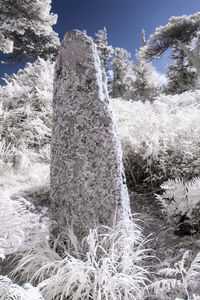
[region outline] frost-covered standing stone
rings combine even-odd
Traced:
[[[105,76],[101,69],[96,47],[92,39],[88,37],[85,33],[76,30],[66,34],[62,43],[56,66],[54,86],[53,115],[52,148],[51,175],[51,188],[52,216],[62,227],[73,226],[74,231],[80,241],[92,229],[101,224],[111,226],[119,219],[130,217],[130,211],[129,198],[123,169],[121,149],[117,135],[116,130],[109,107],[109,101]]]

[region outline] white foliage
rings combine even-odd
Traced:
[[[121,222],[113,229],[101,227],[96,230],[92,230],[84,240],[83,245],[77,245],[77,241],[73,234],[73,231],[69,229],[69,234],[67,242],[68,250],[64,248],[60,245],[58,240],[54,240],[54,244],[51,249],[47,241],[37,247],[28,251],[19,263],[15,271],[28,280],[40,282],[38,286],[46,300],[60,300],[68,298],[72,299],[114,299],[122,299],[126,300],[131,299],[143,299],[143,295],[147,280],[148,271],[141,265],[146,256],[146,251],[143,247],[143,239],[140,233],[140,229],[130,221],[125,221],[125,223]],[[134,229],[128,236],[123,227],[130,226],[129,222]],[[59,248],[65,250],[62,256],[54,250]],[[68,244],[69,240],[71,245],[71,252]]]
[[[167,295],[173,297],[181,292],[187,296],[187,299],[195,299],[197,295],[194,294],[196,287],[198,287],[198,283],[200,278],[200,252],[196,254],[196,256],[192,259],[191,251],[186,251],[183,255],[181,260],[174,264],[174,267],[170,268],[161,269],[158,274],[161,278],[157,280],[149,286],[150,290],[153,290],[156,295],[159,296],[159,299],[167,299],[166,297]]]
[[[113,72],[112,93],[111,91],[112,97],[124,97],[127,91],[127,88],[129,91],[130,87],[130,83],[133,81],[131,76],[130,75],[130,74],[132,70],[132,63],[130,60],[131,55],[129,52],[122,48],[116,48],[114,52],[113,58],[110,65],[111,65]]]
[[[37,288],[35,288],[30,284],[25,284],[24,287],[22,287],[18,285],[13,283],[8,277],[4,276],[0,276],[0,296],[1,300],[6,300],[10,299],[11,300],[18,300],[16,299],[25,300],[44,300],[44,299]]]
[[[51,130],[52,102],[54,65],[49,61],[45,61],[42,59],[38,59],[34,64],[28,63],[24,70],[19,70],[18,73],[11,76],[6,76],[6,85],[0,87],[0,100],[2,104],[0,118],[1,119],[0,130],[1,137],[0,146],[4,150],[1,156],[2,159],[5,163],[6,155],[10,157],[9,162],[18,166],[22,158],[22,154],[28,148],[38,152],[50,142]],[[13,162],[11,153],[12,152],[14,161]]]
[[[0,259],[4,260],[5,258],[5,252],[1,247],[0,249]]]
[[[48,97],[52,97],[53,86],[54,64],[49,61],[45,61],[39,58],[34,64],[27,63],[25,68],[20,70],[15,74],[8,76],[7,74],[5,80],[7,85],[0,88],[1,94],[0,93],[3,103],[6,107],[12,103],[12,107],[18,107],[19,103],[11,99],[13,99],[22,97],[23,95],[27,95],[27,99],[26,102],[28,102],[28,95],[34,91],[31,90],[35,89],[39,95]],[[44,98],[43,103],[45,103]]]
[[[17,250],[22,244],[27,237],[26,232],[29,228],[37,228],[36,222],[37,224],[37,217],[31,213],[25,204],[22,197],[20,202],[18,198],[18,200],[11,200],[7,192],[1,190],[0,197],[0,218],[1,222],[0,237],[0,248],[3,252],[2,253],[3,256],[4,252],[7,254]]]
[[[2,35],[0,35],[0,50],[7,54],[7,53],[11,53],[13,50],[13,41],[9,40],[11,39],[6,38]]]
[[[165,180],[169,177],[182,177],[186,175],[198,176],[200,167],[199,148],[198,146],[200,133],[199,118],[199,104],[200,90],[192,92],[186,92],[180,95],[170,96],[160,95],[153,103],[129,102],[118,99],[110,100],[116,123],[117,123],[125,160],[133,154],[138,157],[144,168],[149,172],[150,166],[154,165],[156,169],[152,175],[153,180]],[[49,160],[49,146],[51,131],[51,127],[53,80],[54,67],[52,63],[40,59],[33,65],[28,63],[24,70],[20,70],[17,74],[6,78],[7,85],[0,88],[0,98],[2,102],[0,131],[1,135],[1,164],[4,165],[5,161],[11,164],[19,165],[26,147],[36,150],[38,155],[47,161]],[[15,162],[12,161],[12,157],[15,157]]]
[[[161,204],[165,213],[166,213],[169,218],[173,218],[177,216],[187,216],[191,220],[198,221],[200,201],[200,178],[198,177],[186,182],[180,179],[169,180],[161,185],[161,187],[165,192],[161,195],[157,195],[157,198]]]
[[[41,35],[52,36],[52,43],[54,39],[56,44],[58,44],[58,40],[57,35],[53,32],[52,25],[56,24],[57,20],[57,15],[50,13],[51,7],[51,0],[38,0],[26,1],[22,0],[19,4],[16,0],[9,3],[5,3],[1,0],[0,2],[2,9],[3,21],[0,25],[0,29],[2,33],[4,33],[0,35],[0,50],[5,53],[9,53],[13,51],[11,46],[12,40],[7,39],[3,34],[5,34],[9,32],[16,32],[23,35],[28,28],[34,31],[36,35]]]
[[[109,63],[113,54],[114,50],[112,47],[113,46],[108,45],[107,36],[107,31],[105,27],[104,28],[100,30],[95,34],[97,38],[97,40],[95,40],[95,44],[96,43],[99,56],[101,63],[104,68],[104,69],[106,72],[107,75],[108,73],[108,71]]]
[[[135,78],[134,80],[133,87],[132,96],[130,90],[130,98],[133,100],[142,100],[140,101],[152,100],[158,93],[158,85],[153,75],[155,71],[155,69],[151,63],[146,60],[141,56],[139,52],[137,53],[136,54],[137,62],[138,63],[133,65],[133,70]]]
[[[196,69],[198,73],[199,77],[200,75],[200,65],[199,61],[200,55],[200,33],[198,30],[198,33],[197,38],[194,38],[194,45],[187,46],[180,42],[179,43],[180,46],[184,52],[187,56],[189,60],[193,65]]]
[[[193,38],[197,36],[200,26],[200,13],[198,12],[192,15],[184,15],[176,17],[172,16],[169,21],[165,26],[160,26],[155,29],[155,33],[150,36],[147,42],[140,50],[140,55],[147,57],[151,59],[153,58],[157,58],[170,47],[171,47],[179,42],[183,42],[185,46],[192,42]]]
[[[124,159],[125,160],[134,156],[138,157],[144,169],[152,166],[156,170],[152,175],[152,179],[158,179],[163,181],[170,177],[172,178],[188,176],[193,177],[198,175],[200,171],[199,145],[200,131],[200,118],[199,120],[200,107],[199,103],[200,91],[197,90],[193,92],[186,92],[180,95],[170,96],[160,95],[153,103],[147,102],[143,103],[139,101],[135,102],[125,101],[121,99],[110,99],[111,110],[113,111],[114,119],[118,127],[119,136],[122,144]]]

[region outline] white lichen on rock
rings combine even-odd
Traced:
[[[109,99],[106,84],[106,77],[100,66],[100,62],[95,45],[92,39],[82,32],[76,30],[66,34],[62,43],[56,66],[54,85],[53,118],[52,143],[51,182],[51,197],[53,218],[62,226],[73,226],[74,231],[80,240],[92,229],[101,224],[111,226],[120,218],[128,218],[130,214],[129,198],[125,178],[122,162],[122,156],[121,147],[118,139],[114,122],[109,107]]]

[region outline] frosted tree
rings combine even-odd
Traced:
[[[147,42],[140,50],[141,55],[142,55],[149,59],[155,58],[159,58],[160,55],[164,53],[167,49],[172,47],[180,43],[184,45],[189,45],[197,35],[200,28],[200,12],[189,16],[185,15],[178,17],[172,17],[169,19],[169,23],[164,26],[161,26],[156,29],[154,34],[152,34]]]
[[[147,42],[146,40],[145,31],[143,28],[142,31],[141,42],[142,46],[145,46]]]
[[[192,45],[188,45],[190,46],[184,44],[180,41],[179,40],[178,44],[184,52],[190,62],[196,69],[199,77],[200,77],[200,31],[198,31],[197,35],[198,36],[193,39]]]
[[[113,98],[122,97],[126,97],[127,99],[127,93],[130,89],[131,75],[133,63],[130,60],[131,55],[129,52],[122,48],[116,48],[114,54],[113,61],[112,59],[111,65],[113,72],[113,78],[111,95]]]
[[[172,51],[172,55],[171,58],[172,58],[174,62],[172,65],[168,65],[167,72],[168,82],[166,87],[164,90],[165,93],[170,94],[180,94],[188,90],[196,89],[197,85],[197,74],[194,68],[189,61],[188,61],[184,52],[179,46],[174,46]]]
[[[52,100],[53,92],[54,63],[39,58],[34,64],[28,62],[25,68],[10,76],[6,75],[6,85],[0,87],[0,100],[2,98],[0,120],[0,133],[1,137],[0,144],[0,148],[6,150],[5,153],[10,153],[9,159],[4,155],[1,156],[0,164],[7,163],[15,167],[20,166],[27,149],[31,157],[31,153],[40,156],[43,151],[48,152],[51,135]]]
[[[109,67],[109,63],[112,57],[112,55],[114,52],[114,50],[112,46],[108,45],[107,35],[107,31],[105,26],[104,29],[99,30],[96,34],[97,40],[95,40],[95,42],[97,46],[98,53],[103,67],[107,73]]]
[[[199,43],[200,17],[200,12],[189,16],[185,15],[178,17],[171,17],[167,25],[156,28],[155,33],[151,35],[149,39],[146,44],[141,47],[139,55],[149,60],[153,59],[157,59],[168,49],[172,49],[172,56],[174,60],[174,65],[168,67],[168,74],[169,82],[168,86],[165,91],[168,93],[180,93],[189,89],[194,88],[197,80],[196,73],[199,77],[200,73],[200,58],[199,53],[200,47]]]
[[[104,69],[106,73],[107,78],[107,82],[108,90],[110,90],[111,89],[112,79],[110,75],[110,64],[114,50],[112,46],[108,45],[107,35],[107,31],[105,27],[104,28],[104,29],[99,30],[96,34],[97,40],[94,41],[97,46],[98,53],[100,58],[101,64]]]
[[[134,89],[132,93],[132,99],[135,100],[139,100],[143,101],[147,100],[151,100],[157,96],[158,92],[158,85],[154,78],[153,73],[155,70],[151,63],[147,61],[137,53],[136,56],[137,60],[137,64],[133,64],[133,70],[135,77],[134,85]]]
[[[52,30],[52,25],[56,24],[57,19],[57,15],[50,13],[51,5],[51,0],[0,0],[0,50],[10,55],[6,56],[6,59],[13,62],[18,61],[22,61],[23,59],[35,61],[37,57],[41,57],[45,59],[49,58],[53,59],[56,56],[59,44],[59,40],[57,34]]]
[[[140,100],[144,101],[145,100],[152,100],[158,93],[158,85],[155,80],[153,74],[155,71],[154,67],[152,66],[151,62],[147,61],[139,52],[136,53],[137,63],[133,63],[133,70],[135,78],[134,85],[134,89],[132,93],[132,99],[135,100]],[[142,42],[142,46],[145,46],[146,42],[145,36],[145,32],[146,31],[142,30],[142,39],[141,37]]]

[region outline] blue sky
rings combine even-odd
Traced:
[[[141,32],[143,28],[146,32],[146,37],[147,37],[154,32],[156,27],[167,24],[170,17],[173,16],[179,16],[185,14],[192,14],[200,11],[200,0],[119,0],[53,0],[52,5],[52,11],[57,13],[59,18],[56,26],[54,27],[55,31],[59,32],[61,39],[65,33],[73,29],[87,30],[87,34],[94,37],[97,31],[105,26],[107,29],[109,43],[115,47],[122,47],[132,53],[132,59],[134,59],[136,49],[139,49],[141,44]],[[166,63],[166,54],[159,61],[154,62],[159,72],[164,72],[164,67]]]
[[[179,16],[185,14],[192,14],[200,11],[200,0],[116,0],[52,0],[52,12],[53,12],[58,14],[58,21],[54,28],[54,29],[59,35],[61,39],[66,32],[75,29],[86,30],[89,35],[94,37],[97,31],[105,26],[107,29],[109,44],[115,47],[122,47],[132,53],[132,59],[134,59],[135,50],[139,49],[141,41],[141,30],[144,29],[147,37],[154,32],[156,27],[167,24],[170,17],[173,16]],[[11,73],[16,72],[19,66],[15,66],[1,65],[0,77],[3,77],[4,72]],[[166,62],[166,54],[162,58],[154,63],[158,71],[163,73]]]

